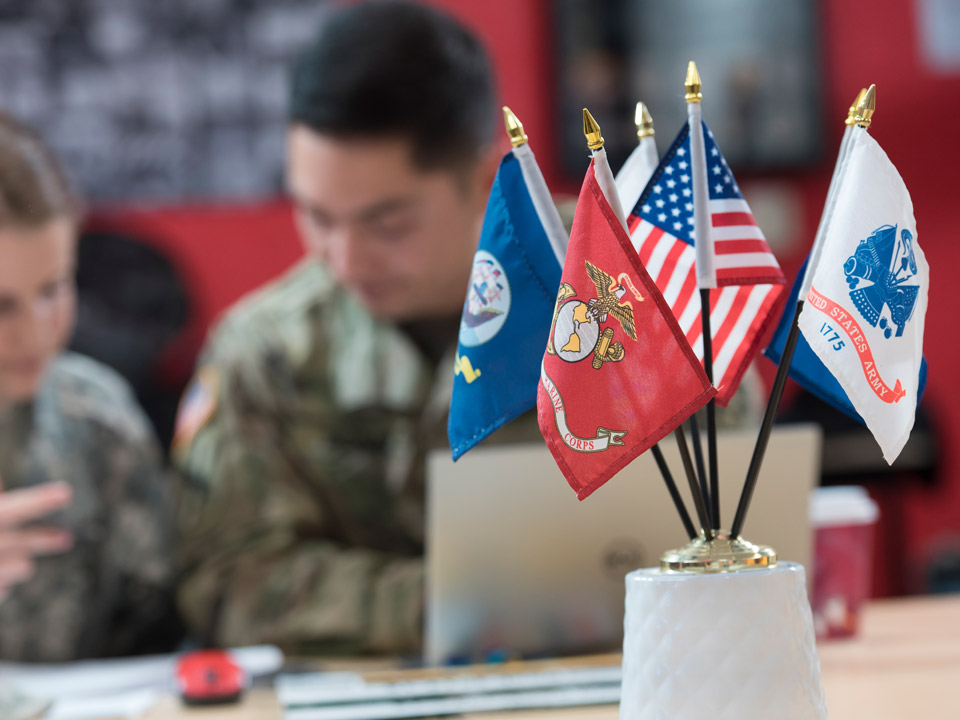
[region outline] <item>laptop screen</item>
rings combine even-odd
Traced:
[[[543,444],[478,448],[453,464],[448,451],[437,451],[428,458],[427,581],[425,660],[432,665],[455,661],[481,661],[495,656],[522,657],[619,650],[622,642],[624,574],[639,567],[657,566],[662,552],[687,544],[687,537],[650,453],[637,459],[585,501],[579,503]],[[812,538],[807,517],[807,497],[819,478],[821,431],[815,424],[775,428],[743,535],[752,542],[774,546],[780,559],[809,564]],[[722,527],[729,527],[756,438],[756,430],[719,432],[718,449]],[[694,518],[676,446],[671,436],[660,444]]]

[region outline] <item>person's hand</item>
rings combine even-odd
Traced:
[[[34,560],[36,556],[64,552],[72,547],[73,537],[69,531],[50,527],[24,526],[34,520],[50,514],[68,505],[72,497],[72,489],[67,483],[55,482],[27,488],[3,491],[0,483],[0,603],[6,598],[13,586],[29,579],[34,573]]]

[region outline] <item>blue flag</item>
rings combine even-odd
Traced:
[[[455,460],[500,427],[535,406],[542,358],[550,331],[567,237],[529,146],[523,144],[503,157],[491,190],[462,315],[447,433]]]
[[[863,419],[856,410],[836,378],[825,366],[811,348],[801,332],[798,337],[789,372],[789,376],[810,392],[840,411],[864,425]],[[808,258],[801,267],[773,337],[763,354],[775,363],[779,363],[795,313],[798,293],[807,268]],[[918,380],[917,401],[922,397],[927,379],[927,364],[925,358],[921,362]]]

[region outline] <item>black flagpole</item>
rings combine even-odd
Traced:
[[[699,520],[705,536],[709,540],[712,536],[707,509],[695,476],[694,470],[682,424],[674,430],[683,465],[685,470]]]
[[[674,479],[667,465],[664,457],[658,445],[656,444],[650,449],[659,468],[665,482],[670,495],[679,514],[681,520],[688,535],[691,540],[696,538],[697,534]]]
[[[710,486],[709,496],[711,503],[711,513],[712,529],[717,530],[720,526],[719,487],[715,411],[715,398],[711,398],[706,407],[707,425],[708,455]],[[700,290],[704,364],[705,372],[711,384],[713,384],[713,369],[712,336],[710,316],[710,289],[704,288]]]
[[[731,538],[738,537],[742,529],[757,481],[769,438],[778,410],[799,334],[798,319],[803,308],[803,301],[798,301],[791,327],[780,361],[749,467],[730,533]]]
[[[710,497],[710,491],[708,485],[708,478],[705,467],[700,429],[696,413],[689,417],[689,426],[691,437],[691,442],[697,474],[700,482],[701,491],[708,508],[711,504]]]

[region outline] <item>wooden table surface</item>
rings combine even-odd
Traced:
[[[823,682],[831,720],[901,720],[907,718],[929,720],[957,720],[960,716],[960,595],[879,601],[869,604],[863,611],[861,633],[856,639],[824,642],[819,645]],[[184,709],[175,698],[166,698],[145,717],[151,720],[281,720],[282,713],[271,690],[254,688],[240,705],[213,708]],[[616,705],[562,710],[509,712],[467,716],[479,720],[538,720],[547,718],[565,720],[614,720],[619,716]],[[611,664],[619,661],[615,655],[594,658],[597,664]],[[371,673],[371,679],[395,679],[398,673]],[[549,664],[585,664],[583,657],[573,661],[553,661]],[[422,674],[435,671],[406,671]],[[539,664],[525,664],[533,670]]]

